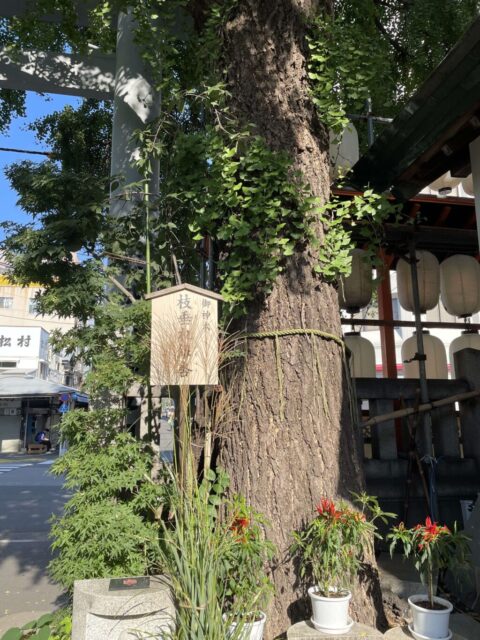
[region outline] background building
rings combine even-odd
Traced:
[[[24,287],[10,283],[5,274],[8,265],[0,262],[0,452],[17,452],[35,440],[36,433],[45,428],[51,428],[51,441],[56,442],[55,426],[59,423],[62,414],[77,405],[86,406],[86,397],[79,393],[84,377],[84,366],[61,353],[54,352],[49,340],[53,330],[65,332],[74,327],[74,319],[38,314],[35,296],[41,289],[34,284]]]
[[[51,315],[38,315],[35,296],[42,289],[33,283],[24,287],[12,284],[4,274],[8,265],[0,262],[0,375],[24,374],[28,372],[36,377],[72,387],[79,387],[83,379],[83,367],[79,364],[73,365],[70,359],[63,354],[54,352],[48,342],[49,335],[55,330],[65,332],[74,327],[75,322],[73,318],[61,318]],[[41,335],[42,349],[39,343]],[[20,341],[24,335],[24,342]]]

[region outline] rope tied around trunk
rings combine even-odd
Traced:
[[[292,328],[293,329],[276,330],[243,334],[238,337],[248,339],[275,338],[296,335],[315,335],[327,340],[331,340],[339,344],[343,348],[345,345],[344,340],[337,335],[316,329]]]
[[[300,335],[316,336],[337,343],[342,349],[343,360],[344,366],[346,362],[345,350],[347,348],[343,339],[334,334],[317,329],[294,328],[290,329],[276,330],[249,333],[238,336],[241,339],[255,339],[272,338],[275,342],[275,351],[276,367],[278,382],[280,403],[279,401],[280,419],[283,421],[285,417],[284,411],[285,407],[285,399],[283,391],[283,373],[281,365],[280,352],[280,343],[279,338]],[[315,367],[320,377],[322,395],[323,407],[325,415],[329,416],[329,412],[327,400],[325,393],[323,376],[320,364],[319,356],[317,348],[312,344],[315,360]]]

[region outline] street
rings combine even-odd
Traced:
[[[55,459],[54,455],[28,456],[24,455],[0,454],[0,634],[11,626],[23,624],[43,613],[51,611],[61,604],[62,590],[48,579],[46,568],[50,559],[49,519],[53,513],[60,514],[68,495],[62,488],[62,481],[48,474],[51,464]]]

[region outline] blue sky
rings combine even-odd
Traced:
[[[28,124],[39,118],[59,109],[68,104],[73,105],[79,104],[80,99],[71,96],[55,95],[41,95],[31,92],[27,92],[27,117],[14,119],[8,132],[0,134],[0,147],[9,147],[40,151],[48,149],[37,141],[33,132],[27,129]],[[30,218],[16,205],[17,195],[11,188],[9,183],[4,174],[5,167],[14,162],[27,159],[35,161],[41,161],[43,156],[36,156],[0,151],[0,222],[7,221],[27,222]],[[2,228],[0,230],[0,240],[4,236]]]

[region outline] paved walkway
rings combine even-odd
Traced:
[[[31,466],[31,463],[9,463],[11,464],[4,463],[0,463],[0,475],[2,475],[11,471],[13,471],[24,467]]]
[[[51,558],[50,545],[48,534],[50,528],[49,521],[52,515],[61,513],[68,494],[62,489],[62,480],[51,476],[48,472],[56,457],[52,455],[26,456],[8,456],[0,454],[0,635],[8,628],[17,624],[22,624],[60,606],[63,600],[62,590],[50,581],[47,574],[47,566]]]

